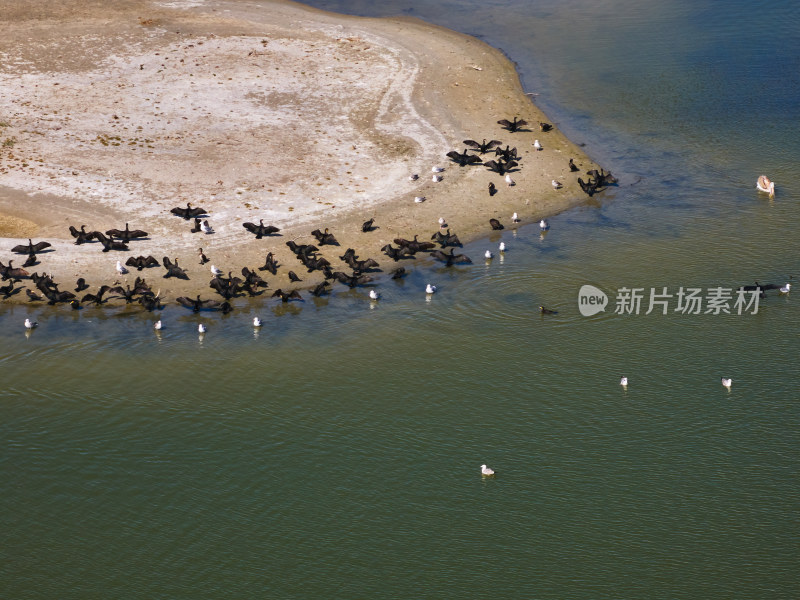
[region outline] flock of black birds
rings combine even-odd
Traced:
[[[65,303],[78,310],[84,304],[100,306],[115,298],[124,300],[126,304],[138,303],[150,311],[164,307],[161,298],[142,277],[136,277],[134,285],[102,285],[94,292],[76,296],[90,287],[83,278],[77,280],[74,291],[62,290],[50,275],[30,273],[25,268],[39,263],[36,254],[53,250],[49,242],[34,243],[29,239],[27,244],[15,246],[12,252],[29,256],[22,268],[14,267],[10,259],[6,266],[0,261],[0,276],[11,283],[0,287],[0,296],[7,299],[24,289],[30,302],[46,301],[50,305]],[[338,257],[350,270],[335,270],[331,262],[320,254],[320,246],[339,246],[335,235],[326,228],[312,231],[316,244],[298,244],[292,239],[285,244],[309,273],[319,270],[325,279],[308,291],[314,296],[321,296],[329,292],[334,281],[351,288],[374,282],[373,273],[382,271],[375,258],[360,258],[351,247]],[[253,297],[262,295],[269,285],[256,271],[266,271],[275,276],[281,266],[272,252],[267,252],[264,265],[254,270],[243,266],[240,276],[216,274],[208,285],[221,299],[182,296],[175,299],[179,304],[194,311],[215,310],[225,313],[233,310],[230,300],[245,295]],[[456,253],[455,248],[463,246],[458,237],[444,225],[427,241],[420,241],[417,234],[410,239],[396,238],[380,250],[393,261],[412,260],[420,253],[424,253],[448,267],[473,263],[467,255]],[[461,167],[480,164],[501,175],[518,168],[521,158],[516,148],[495,139],[482,141],[464,140],[464,151],[449,151],[446,156]],[[131,230],[127,222],[124,229],[110,229],[104,232],[86,230],[86,225],[68,227],[76,245],[99,243],[103,252],[129,251],[131,242],[150,238],[144,230]],[[163,278],[190,279],[187,271],[174,259],[164,256],[160,263],[154,256],[129,256],[124,265],[140,270],[164,267]],[[194,220],[193,232],[214,233],[206,218],[209,211],[187,202],[186,206],[172,208],[169,213],[187,221]],[[617,182],[609,172],[593,170],[587,172],[588,180],[577,179],[581,187],[589,196]],[[277,235],[281,229],[260,221],[242,223],[242,227],[259,239]],[[299,290],[276,289],[270,296],[284,302],[303,300]],[[525,131],[526,121],[515,117],[511,120],[503,119],[497,123],[511,133]],[[368,233],[376,229],[373,217],[361,225],[361,232]],[[401,265],[389,273],[392,279],[402,278],[407,272]],[[35,290],[15,286],[27,279],[33,282]],[[489,221],[492,230],[500,230],[504,227],[496,218]],[[200,265],[210,262],[203,249],[199,248]],[[289,270],[287,275],[292,282],[304,281],[293,271]],[[551,124],[541,122],[538,126],[543,133],[552,130]],[[490,182],[488,192],[492,195],[498,192],[496,186]],[[570,172],[578,171],[578,167],[569,159]],[[484,161],[485,154],[492,154],[494,158]]]

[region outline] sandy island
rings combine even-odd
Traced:
[[[572,157],[582,173],[597,166],[555,128],[543,134],[538,125],[547,119],[523,92],[512,64],[502,53],[476,39],[411,18],[373,19],[336,15],[284,1],[114,2],[71,0],[59,3],[0,0],[0,260],[20,266],[26,258],[9,250],[29,237],[54,244],[29,271],[48,272],[68,291],[81,276],[94,288],[102,284],[131,283],[139,273],[169,302],[180,295],[211,297],[209,264],[199,265],[198,247],[225,273],[263,265],[267,252],[274,252],[281,266],[275,276],[261,272],[269,284],[265,298],[278,288],[308,287],[322,280],[320,271],[308,274],[284,242],[314,243],[311,230],[329,228],[341,245],[320,247],[335,270],[349,271],[338,257],[349,246],[362,258],[376,258],[384,272],[421,260],[395,263],[379,250],[396,237],[430,239],[442,216],[463,242],[486,234],[493,216],[509,227],[512,212],[528,223],[586,200],[567,164]],[[513,187],[481,165],[460,167],[445,157],[449,150],[465,150],[461,140],[486,138],[516,147],[521,156]],[[103,252],[98,242],[74,245],[69,225],[95,230],[125,227],[148,230],[149,239],[129,242],[130,252]],[[118,277],[115,263],[136,255],[177,258],[191,279],[164,279],[162,266]],[[171,215],[169,209],[189,203],[207,209],[214,234],[191,233],[192,223]],[[280,234],[257,240],[241,223],[259,221],[280,227]],[[528,121],[527,131],[509,133],[496,120],[517,116]],[[444,166],[442,182],[432,182],[432,166]],[[361,222],[374,217],[375,230],[362,234]],[[301,284],[288,281],[289,269],[304,278]],[[16,293],[5,301],[28,302],[26,294]],[[493,181],[499,191],[491,198],[486,187]],[[555,191],[553,178],[565,184]]]

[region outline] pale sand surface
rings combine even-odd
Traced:
[[[73,0],[59,3],[0,0],[0,179],[0,260],[21,265],[26,256],[12,255],[9,249],[29,237],[52,242],[56,251],[39,254],[41,264],[28,270],[52,273],[65,290],[81,275],[94,287],[119,280],[113,265],[134,255],[178,258],[191,280],[162,279],[164,268],[147,269],[141,273],[168,300],[183,294],[211,296],[209,265],[199,266],[198,246],[225,272],[261,266],[268,251],[274,251],[282,265],[276,276],[266,275],[270,290],[306,286],[322,279],[319,271],[309,275],[284,244],[288,239],[312,244],[311,230],[329,227],[341,246],[320,248],[336,270],[349,270],[337,257],[348,247],[377,260],[386,273],[397,265],[379,250],[396,237],[430,239],[442,216],[463,241],[487,234],[492,216],[509,226],[513,211],[528,223],[586,200],[567,164],[570,157],[585,171],[597,166],[556,129],[542,134],[537,123],[548,120],[523,92],[512,64],[498,51],[473,38],[410,19],[367,19],[330,14],[287,2],[89,2]],[[512,188],[483,166],[459,167],[444,156],[451,149],[464,150],[462,140],[486,138],[516,146],[523,157]],[[67,227],[85,224],[89,231],[123,227],[148,230],[150,239],[130,242],[130,252],[102,252],[98,242],[75,246]],[[215,234],[190,233],[191,223],[169,214],[169,209],[189,202],[207,208]],[[257,240],[241,224],[262,219],[281,228],[281,235]],[[518,116],[528,121],[527,132],[508,133],[495,121]],[[446,167],[441,183],[430,181],[434,164]],[[377,230],[362,234],[360,223],[374,216]],[[289,284],[287,270],[296,270],[304,284]],[[494,198],[486,192],[490,180],[499,188]],[[537,153],[531,144],[537,137],[545,148]],[[551,188],[552,178],[565,183],[561,190]],[[23,292],[7,301],[28,301]],[[408,181],[409,173],[420,173],[419,181]]]

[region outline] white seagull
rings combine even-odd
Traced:
[[[505,182],[506,182],[508,186],[514,186],[515,184],[515,182],[508,173],[505,176]]]
[[[551,180],[551,184],[553,187],[553,188],[557,190],[561,188],[562,186],[562,184],[556,180],[554,179],[555,180]]]
[[[212,228],[209,224],[207,220],[204,220],[201,224],[201,228],[202,232],[206,234],[210,234],[214,232]]]
[[[121,275],[127,274],[128,273],[128,269],[124,266],[122,265],[121,261],[118,260],[116,263],[116,268],[117,272]]]
[[[416,181],[419,177],[419,175],[415,173],[410,175],[409,175],[408,179],[411,181]]]
[[[791,283],[786,283],[783,287],[779,288],[779,292],[782,294],[788,294],[790,291],[791,287]]]
[[[155,322],[153,326],[155,331],[160,331],[162,328],[163,327],[162,322],[163,321],[159,320]]]
[[[202,334],[206,332],[206,326],[202,323],[201,322],[198,326],[198,331],[201,335]]]
[[[442,217],[441,216],[438,220],[438,225],[439,223],[440,228],[446,228],[447,226],[446,220]]]
[[[732,384],[732,380],[733,379],[729,378],[722,377],[721,380],[722,385],[726,388],[730,390]]]
[[[504,242],[500,242],[498,248],[500,252],[505,252],[506,250],[506,246]]]
[[[494,476],[495,473],[493,469],[489,468],[486,464],[482,464],[484,465],[481,465],[481,472],[482,476]]]
[[[417,196],[414,198],[414,202],[417,203],[421,203],[425,201],[426,199],[426,197],[422,196]]]
[[[490,250],[486,250],[484,255],[487,260],[489,260],[493,258],[493,254]]]
[[[28,318],[26,318],[24,324],[26,329],[32,329],[38,326],[38,322],[32,321]]]
[[[369,291],[369,295],[370,299],[375,301],[379,300],[381,296],[376,290],[372,289]]]
[[[427,284],[426,289],[426,294],[433,294],[435,293],[437,289],[436,286],[435,286],[431,284]]]
[[[431,172],[436,173],[440,173],[445,171],[445,169],[439,166],[434,166],[433,168],[432,166]]]
[[[218,268],[214,265],[212,264],[210,268],[211,271],[214,276],[219,276],[223,274],[222,270]]]
[[[540,224],[540,229],[544,231],[549,229],[551,227],[546,219],[541,219]]]
[[[520,220],[517,212],[514,212],[512,216],[512,222],[519,222]]]
[[[623,387],[627,387],[628,385],[628,379],[626,376],[622,376],[620,380],[620,385]]]
[[[534,149],[538,151],[542,149],[542,147],[538,139],[535,139],[534,144],[533,142]]]
[[[443,180],[443,176],[441,175],[436,174],[432,176],[432,181],[435,182],[440,182]]]
[[[262,320],[257,316],[256,315],[253,319],[253,327],[258,328],[262,326]]]
[[[758,177],[757,184],[757,189],[762,192],[768,193],[771,199],[775,194],[775,188],[774,184],[766,175],[762,175]]]

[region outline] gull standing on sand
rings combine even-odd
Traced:
[[[435,173],[439,173],[444,172],[445,169],[439,166],[434,166],[433,168],[432,166],[431,172]]]
[[[729,390],[731,389],[732,382],[732,378],[728,378],[722,377],[721,380],[722,385]]]
[[[538,151],[542,149],[542,147],[538,139],[535,139],[534,143],[533,144],[534,149]]]
[[[519,222],[520,220],[517,212],[514,212],[511,218],[512,222]]]
[[[442,175],[434,174],[432,177],[432,181],[435,182],[440,182],[443,180],[443,176]]]
[[[201,229],[204,234],[209,234],[213,233],[213,229],[212,228],[209,224],[207,220],[204,220],[201,225]]]
[[[562,184],[556,180],[555,179],[551,181],[551,186],[552,184],[553,188],[557,190],[561,188],[562,186]]]
[[[494,470],[490,468],[485,464],[484,464],[482,465],[481,466],[481,472],[482,476],[494,476],[495,474]]]
[[[414,198],[414,202],[417,203],[421,203],[425,201],[426,199],[426,197],[422,196],[417,196]]]
[[[515,184],[515,182],[508,173],[505,176],[505,180],[508,186],[514,186]]]
[[[439,227],[442,228],[446,228],[447,226],[446,220],[442,217],[441,216],[438,220]]]
[[[116,269],[119,275],[124,275],[128,273],[128,269],[124,266],[122,265],[121,261],[118,260],[116,263]]]
[[[414,173],[410,175],[409,175],[408,179],[411,181],[415,181],[418,180],[419,176],[418,174]]]
[[[219,276],[223,274],[222,270],[218,268],[214,265],[212,264],[210,268],[211,271],[214,276]]]

